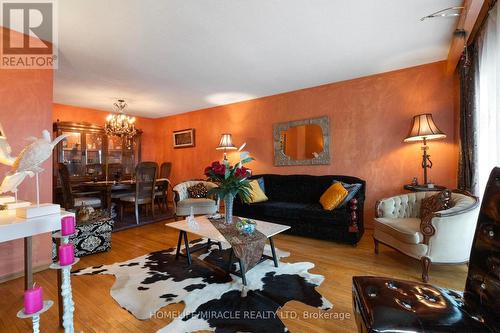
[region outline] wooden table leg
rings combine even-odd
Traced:
[[[24,240],[24,270],[25,290],[33,288],[33,279],[32,258],[32,238],[31,236],[29,237],[25,237]]]
[[[233,248],[230,249],[228,264],[227,271],[228,274],[230,274],[232,270],[232,266],[234,254]]]
[[[269,241],[272,253],[273,260],[274,262],[274,266],[277,267],[278,267],[278,258],[277,258],[275,249],[274,242],[272,238],[273,237],[269,237]]]
[[[183,231],[179,231],[178,243],[177,244],[176,255],[175,259],[178,260],[180,253],[180,249],[182,241]]]
[[[106,189],[106,205],[107,210],[111,213],[112,207],[112,198],[111,196],[112,192],[112,188],[111,186],[107,186]]]
[[[242,260],[240,259],[239,258],[240,272],[241,276],[243,285],[245,286],[247,285],[246,274],[246,269]]]
[[[192,262],[191,254],[190,251],[189,244],[187,236],[187,231],[186,233],[184,230],[183,235],[185,246],[186,255],[188,263],[188,266],[191,266]]]

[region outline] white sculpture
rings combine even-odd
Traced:
[[[6,193],[7,192],[11,192],[15,193],[16,197],[16,202],[17,200],[17,189],[19,185],[23,182],[27,175],[28,176],[33,177],[34,173],[30,171],[22,171],[24,172],[9,173],[11,172],[7,173],[7,174],[0,185],[0,194]]]
[[[30,145],[26,146],[17,157],[13,165],[13,172],[17,172],[30,171],[36,173],[43,171],[40,165],[51,156],[53,148],[62,140],[69,136],[69,134],[65,134],[61,135],[52,142],[50,134],[47,130],[42,130],[42,138],[36,138],[32,137],[27,139],[33,141]]]
[[[11,152],[11,148],[7,141],[7,139],[5,133],[1,124],[0,125],[0,163],[8,166],[12,166],[15,161],[15,157],[10,156]]]
[[[36,182],[37,204],[39,206],[39,187],[38,174],[43,171],[41,164],[51,156],[53,148],[62,140],[66,138],[70,134],[64,134],[51,141],[50,133],[46,130],[42,130],[42,138],[38,138],[32,137],[27,139],[33,142],[26,146],[15,159],[10,156],[11,149],[6,139],[5,135],[1,135],[3,131],[0,124],[0,163],[12,166],[12,170],[7,173],[0,186],[0,193],[11,192],[15,193],[17,198],[17,188],[24,180],[28,176],[32,177],[36,174]]]

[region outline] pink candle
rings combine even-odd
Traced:
[[[75,218],[72,216],[66,216],[61,219],[61,234],[62,236],[66,236],[71,235],[75,233]]]
[[[43,294],[42,287],[34,287],[31,289],[29,289],[24,292],[24,312],[27,314],[32,314],[42,310],[43,306]]]
[[[59,264],[62,266],[66,266],[74,263],[74,248],[73,244],[69,243],[70,244],[64,244],[60,246],[59,247],[58,253],[59,257]]]

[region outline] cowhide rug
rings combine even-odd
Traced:
[[[247,272],[247,286],[243,294],[241,280],[238,276],[221,274],[222,270],[214,269],[213,265],[225,267],[229,253],[228,247],[223,245],[222,252],[214,244],[211,249],[197,257],[193,255],[193,264],[188,269],[185,257],[175,261],[175,249],[171,249],[155,252],[124,262],[107,265],[91,267],[75,271],[73,275],[111,274],[117,278],[111,289],[111,296],[125,309],[139,319],[144,320],[161,315],[156,311],[169,304],[184,302],[186,308],[171,323],[157,332],[163,333],[191,332],[206,330],[225,333],[246,332],[272,333],[288,331],[276,312],[289,301],[295,300],[323,310],[329,310],[333,305],[314,289],[324,281],[324,276],[309,273],[308,270],[313,268],[314,264],[308,262],[288,263],[280,262],[278,268],[274,267],[272,260],[266,260]],[[276,249],[278,258],[289,256],[289,253]],[[270,248],[266,244],[265,253],[270,255]],[[204,242],[207,240],[198,240],[190,243]],[[164,318],[168,314],[161,314]]]

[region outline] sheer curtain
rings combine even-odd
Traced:
[[[491,169],[495,166],[500,166],[500,13],[497,2],[494,8],[490,12],[486,24],[479,38],[478,42],[479,62],[478,67],[477,114],[477,144],[478,148],[477,153],[479,193],[483,194]]]

